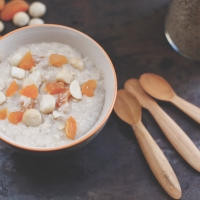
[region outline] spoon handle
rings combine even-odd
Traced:
[[[151,113],[155,119],[165,135],[168,139],[172,145],[183,158],[195,169],[200,172],[200,152],[198,148],[196,147],[192,141],[180,127],[162,110],[163,109],[158,106],[158,104],[152,104],[152,107],[148,109]]]
[[[200,123],[200,108],[192,104],[187,101],[176,95],[174,95],[174,96],[171,100],[171,102],[184,112],[190,117],[198,123]]]
[[[139,144],[144,155],[153,173],[163,188],[172,198],[176,199],[180,199],[182,194],[181,191],[180,185],[176,176],[171,166],[163,153],[157,144],[153,139],[147,130],[144,126],[140,120],[137,124],[132,126]]]

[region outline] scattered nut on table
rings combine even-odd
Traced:
[[[45,4],[44,4],[41,2],[34,2],[30,5],[29,10],[29,12],[30,16],[35,17],[39,17],[43,16],[46,12],[46,8]]]
[[[28,14],[24,12],[19,12],[15,14],[13,18],[13,23],[17,26],[21,27],[27,25],[29,22],[30,18]]]
[[[35,25],[44,24],[44,20],[40,18],[34,18],[30,20],[29,25],[30,26]]]
[[[4,24],[1,20],[0,22],[0,31],[1,33],[4,29]]]

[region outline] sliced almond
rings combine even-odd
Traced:
[[[75,80],[71,82],[69,89],[70,89],[70,93],[74,98],[78,99],[82,99],[82,94],[81,89],[79,83],[79,81],[77,80]]]

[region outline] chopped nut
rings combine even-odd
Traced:
[[[19,100],[20,103],[24,111],[26,108],[33,108],[35,104],[31,98],[30,97],[22,96],[21,96]]]
[[[33,79],[29,77],[28,77],[24,79],[23,78],[22,87],[23,88],[24,88],[29,85],[31,85],[35,83]]]
[[[41,72],[38,70],[34,70],[28,77],[23,80],[22,84],[22,88],[26,87],[26,86],[34,84],[35,84],[38,88],[41,83],[42,79],[42,77]]]
[[[35,70],[27,77],[29,77],[34,80],[35,83],[34,83],[38,88],[40,86],[42,79],[42,75],[40,71],[39,70]]]
[[[58,118],[58,117],[62,116],[59,112],[54,110],[53,113],[54,118]]]
[[[5,87],[5,82],[2,80],[0,80],[0,90],[3,90]]]
[[[63,130],[65,128],[65,124],[59,124],[58,127],[59,130]]]
[[[84,62],[79,58],[72,58],[70,59],[69,60],[69,64],[73,66],[75,68],[80,69],[78,70],[83,70],[84,68]]]
[[[33,67],[29,70],[31,73],[37,69],[37,67]]]
[[[56,81],[63,81],[67,83],[68,84],[70,84],[71,83],[73,79],[73,75],[67,70],[65,69],[63,69],[57,73],[56,76]]]
[[[79,82],[78,80],[73,80],[75,81],[72,81],[69,88],[70,88],[70,93],[74,98],[78,99],[82,99],[82,95],[80,87]]]
[[[24,56],[20,53],[15,53],[17,54],[14,54],[10,60],[10,64],[13,66],[17,66],[18,67],[20,62],[23,57]]]
[[[43,95],[43,96],[40,102],[40,109],[43,113],[47,114],[53,111],[55,107],[55,98],[51,95]]]
[[[4,103],[6,101],[6,97],[4,93],[2,92],[0,92],[0,104]]]
[[[4,103],[6,101],[6,97],[3,92],[0,91],[0,104]]]
[[[13,66],[11,70],[11,76],[18,79],[22,79],[25,75],[25,70],[21,69],[17,67]]]

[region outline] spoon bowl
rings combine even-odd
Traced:
[[[122,120],[131,125],[134,124],[139,123],[137,122],[141,120],[141,107],[139,103],[136,98],[134,98],[131,94],[124,90],[119,90],[117,93],[117,99],[115,103],[114,109],[116,113]]]
[[[159,76],[154,74],[148,73],[144,73],[140,78],[140,83],[144,90],[148,93],[155,98],[159,99],[160,100],[168,101],[174,97],[175,93],[170,85],[166,80]]]
[[[184,112],[198,123],[200,123],[200,108],[188,102],[177,95],[174,91],[170,85],[166,80],[159,76],[154,74],[148,73],[144,74],[140,77],[140,83],[143,89],[149,94],[155,98],[161,100],[168,101],[172,103]]]

